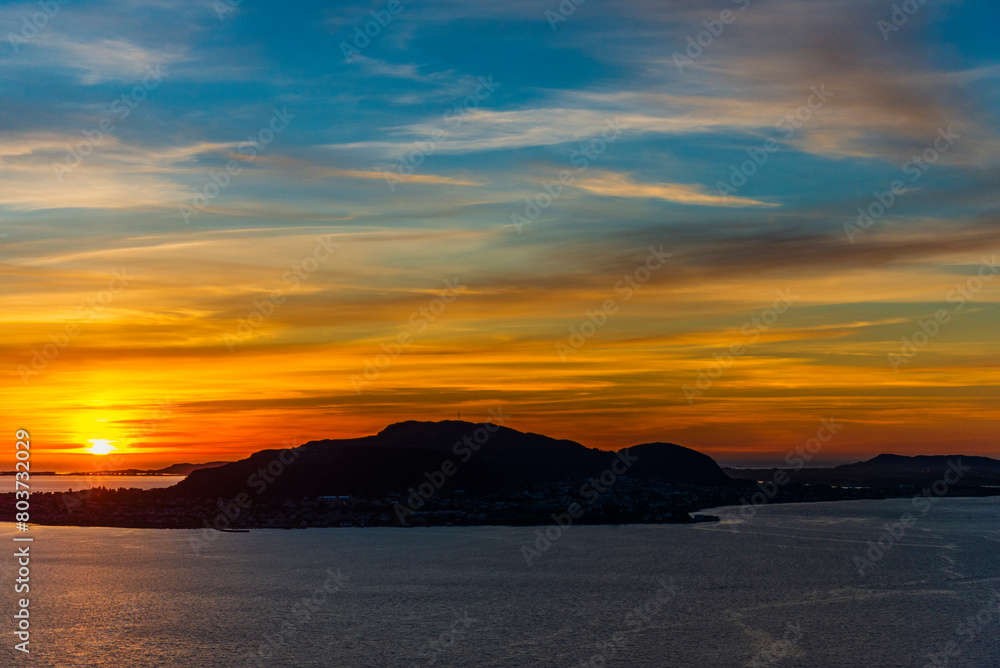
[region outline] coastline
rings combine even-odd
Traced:
[[[179,500],[180,506],[160,504],[155,513],[141,517],[108,517],[107,511],[86,513],[83,509],[61,513],[56,517],[44,510],[54,502],[64,504],[76,494],[41,493],[32,497],[47,497],[48,504],[42,504],[42,512],[33,513],[31,524],[41,526],[96,527],[131,529],[206,529],[229,533],[265,529],[352,528],[395,528],[402,529],[474,527],[478,526],[513,527],[547,526],[553,524],[558,513],[536,512],[512,517],[508,514],[463,517],[453,512],[414,514],[413,521],[402,522],[384,512],[377,517],[359,510],[346,514],[334,513],[302,519],[303,503],[287,508],[292,501],[284,499],[263,502],[229,518],[219,511],[221,500],[197,498]],[[691,507],[665,515],[651,517],[634,513],[594,513],[589,516],[585,514],[573,521],[574,526],[684,525],[720,522],[719,512],[739,511],[749,504],[725,503]],[[805,505],[915,498],[912,494],[876,494],[857,498],[775,498],[753,508],[774,505]],[[938,498],[1000,498],[1000,489],[970,488]],[[13,493],[2,493],[0,497],[0,509],[13,504]],[[121,513],[128,509],[127,504],[122,504],[111,511]],[[133,494],[142,490],[122,490]]]

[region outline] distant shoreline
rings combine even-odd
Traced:
[[[110,490],[99,488],[76,493],[32,493],[32,524],[48,526],[98,526],[120,528],[204,529],[211,531],[231,529],[368,528],[388,527],[405,528],[486,526],[545,526],[563,523],[550,508],[496,508],[473,514],[460,510],[442,510],[415,511],[404,519],[395,517],[393,508],[374,499],[354,498],[349,508],[323,502],[283,497],[263,499],[239,508],[225,506],[220,498],[172,496],[168,488],[149,490],[128,489]],[[571,521],[574,526],[603,525],[654,525],[717,522],[721,519],[712,513],[724,508],[743,508],[751,504],[743,502],[754,487],[748,486],[729,490],[724,494],[707,490],[683,508],[652,507],[647,501],[632,507],[595,508]],[[828,489],[834,494],[814,494],[816,490],[800,489],[776,495],[768,501],[752,504],[754,508],[765,505],[918,498],[925,496],[899,490],[846,490]],[[939,498],[1000,498],[1000,489],[972,488],[952,490]],[[13,516],[14,493],[0,493],[0,517]],[[489,501],[484,498],[473,503],[479,505]],[[228,511],[231,521],[222,514]]]
[[[68,473],[46,472],[32,472],[31,477],[54,477],[58,476],[67,477],[165,477],[174,477],[185,478],[186,474],[172,473],[132,472],[78,472]],[[0,471],[0,476],[12,476],[17,473],[14,471]]]
[[[58,523],[30,522],[31,526],[92,528],[142,529],[167,530],[216,531],[220,533],[249,533],[254,531],[273,530],[285,531],[292,530],[325,529],[397,529],[411,530],[443,528],[448,529],[484,527],[505,527],[510,528],[551,526],[551,521],[526,522],[488,521],[460,524],[430,524],[426,525],[412,524],[407,525],[391,524],[367,524],[311,526],[253,526],[236,529],[222,529],[214,527],[196,526],[167,526],[140,525],[129,523],[109,524]],[[677,526],[721,522],[721,517],[694,511],[688,520],[611,521],[589,521],[576,523],[572,526],[629,526],[672,525]],[[16,522],[0,520],[0,524],[16,524]]]
[[[458,524],[401,525],[397,524],[304,526],[250,526],[236,530],[215,528],[202,525],[143,525],[139,523],[90,523],[60,522],[56,523],[32,522],[32,526],[59,527],[173,530],[203,531],[208,530],[223,533],[251,533],[255,531],[279,531],[317,529],[403,529],[407,530],[477,528],[497,527],[516,528],[551,525],[550,521],[522,521],[518,522],[486,520],[482,522]],[[594,520],[578,522],[573,526],[582,527],[611,526],[656,526],[671,525],[678,526],[720,522],[723,518],[712,513],[723,513],[730,510],[739,510],[743,507],[738,504],[726,504],[689,511],[689,520],[615,521],[610,519],[606,521]],[[803,500],[775,500],[762,506],[767,507],[797,505],[797,506],[907,500],[907,496]],[[997,499],[1000,494],[983,495],[951,495],[940,498],[953,500],[962,499]],[[17,524],[12,521],[0,519],[0,526]],[[0,499],[13,494],[0,493]]]

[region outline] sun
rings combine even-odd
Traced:
[[[114,449],[111,444],[117,441],[112,441],[100,439],[90,439],[88,442],[92,444],[89,452],[96,455],[106,455],[111,453]]]

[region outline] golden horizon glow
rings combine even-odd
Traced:
[[[108,278],[96,268],[110,258],[98,251],[63,289],[27,301],[13,294],[0,295],[9,356],[26,368],[49,334],[80,323],[80,334],[26,384],[10,370],[2,398],[7,410],[28,418],[39,464],[62,471],[88,470],[91,457],[111,458],[111,468],[158,468],[175,463],[238,459],[265,448],[297,445],[308,440],[370,435],[397,421],[452,419],[458,409],[466,420],[487,420],[490,409],[503,408],[513,428],[575,440],[589,447],[618,448],[654,440],[690,446],[725,462],[777,461],[812,435],[819,420],[833,416],[847,424],[817,461],[851,461],[888,451],[904,454],[964,453],[998,456],[990,441],[1000,425],[991,407],[1000,395],[1000,374],[983,351],[982,335],[1000,298],[1000,280],[986,281],[960,312],[949,304],[951,318],[936,338],[896,372],[886,360],[936,307],[919,302],[920,294],[947,296],[961,280],[953,266],[973,274],[981,253],[951,254],[942,269],[930,262],[860,271],[847,275],[787,273],[737,281],[721,276],[712,284],[661,268],[627,301],[613,290],[618,279],[646,258],[642,248],[618,265],[586,278],[549,280],[546,290],[513,293],[500,281],[475,283],[457,275],[465,289],[423,330],[419,313],[446,290],[443,282],[404,276],[400,285],[346,288],[345,276],[366,283],[381,281],[367,267],[394,263],[384,253],[445,253],[437,235],[396,250],[363,235],[342,235],[343,251],[240,340],[238,326],[261,298],[283,283],[282,274],[314,246],[317,235],[299,233],[267,243],[283,258],[260,257],[215,276],[212,257],[244,234],[215,234],[208,255],[192,258],[192,247],[163,249],[159,243],[113,254],[145,259],[128,265],[148,267],[95,320],[82,323],[59,305],[77,303],[103,290]],[[555,347],[608,298],[617,299],[619,310],[563,362]],[[747,350],[689,405],[683,393],[735,341]],[[799,299],[756,339],[740,330],[773,304],[777,292],[788,289]],[[354,387],[402,331],[412,334],[412,342],[369,382]],[[203,264],[201,285],[167,267],[192,261]],[[467,236],[450,242],[464,253]],[[354,289],[366,294],[364,305],[357,304]],[[61,271],[45,270],[59,286]]]

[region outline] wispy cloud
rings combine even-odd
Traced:
[[[87,86],[113,82],[136,83],[149,73],[151,68],[166,71],[175,63],[183,62],[186,58],[183,48],[173,47],[160,49],[142,46],[124,38],[108,38],[88,39],[67,36],[53,29],[39,33],[31,43],[30,58],[15,60],[0,60],[0,64],[10,68],[30,68],[35,70],[67,68],[79,72],[79,82]]]
[[[755,206],[772,207],[780,205],[742,197],[726,197],[713,193],[707,187],[697,184],[659,183],[655,184],[639,183],[633,181],[628,174],[605,172],[593,172],[575,182],[574,186],[598,195],[628,198],[647,198],[663,200],[686,205],[723,207],[751,207]]]

